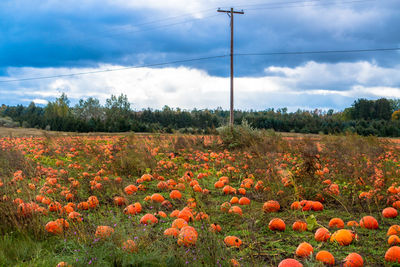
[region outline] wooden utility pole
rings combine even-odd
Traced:
[[[217,12],[220,12],[227,13],[230,18],[231,36],[231,42],[230,63],[230,125],[233,126],[234,122],[234,112],[233,114],[234,106],[234,95],[233,91],[234,85],[234,54],[233,52],[234,46],[233,47],[234,42],[234,14],[244,14],[244,12],[242,11],[234,11],[232,7],[230,10],[224,10],[218,9]]]

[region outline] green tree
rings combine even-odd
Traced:
[[[75,105],[74,110],[74,115],[78,118],[84,121],[89,121],[90,119],[99,120],[104,120],[105,118],[105,114],[104,109],[101,105],[98,99],[91,97],[90,97],[86,100],[80,99],[78,103],[78,104]]]
[[[391,119],[392,109],[391,103],[385,98],[382,98],[375,101],[374,102],[374,110],[373,119],[380,120],[389,120]]]
[[[132,111],[127,96],[122,94],[117,97],[113,95],[108,99],[106,100],[105,111],[106,119],[106,123],[108,131],[114,132],[129,131],[130,129],[130,121],[132,118]]]
[[[50,126],[50,129],[55,130],[67,131],[71,131],[76,130],[71,128],[71,126],[73,123],[73,119],[71,111],[69,107],[70,102],[66,94],[62,92],[62,95],[53,102],[49,101],[47,105],[44,110],[44,115],[46,124]]]

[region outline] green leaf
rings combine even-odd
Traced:
[[[307,229],[310,231],[312,231],[318,224],[316,219],[314,215],[311,215],[306,218],[307,225]]]

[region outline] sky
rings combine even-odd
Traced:
[[[95,97],[102,103],[112,95],[126,94],[134,110],[146,108],[160,109],[165,106],[184,109],[229,108],[230,42],[230,20],[227,14],[217,12],[217,8],[243,10],[243,15],[234,15],[235,67],[235,109],[250,110],[261,110],[287,107],[290,112],[299,109],[343,110],[358,99],[400,98],[400,50],[360,52],[350,52],[291,54],[292,52],[368,50],[400,47],[400,0],[234,0],[230,1],[202,0],[16,0],[1,0],[0,5],[0,104],[15,105],[27,105],[32,101],[39,105],[45,105],[65,92],[73,105],[80,99]],[[251,53],[264,55],[238,55]]]

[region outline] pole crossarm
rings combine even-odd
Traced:
[[[238,11],[224,10],[218,9],[217,12],[231,13],[236,14],[244,14],[244,13],[243,9],[242,11]]]

